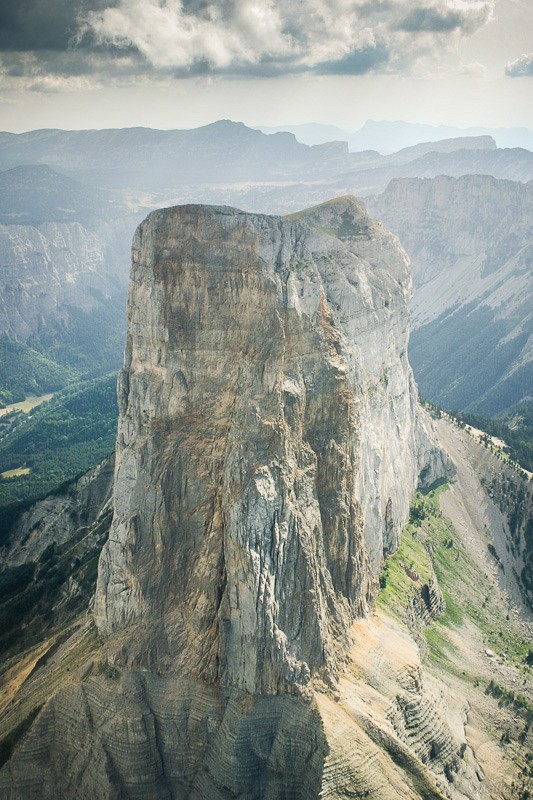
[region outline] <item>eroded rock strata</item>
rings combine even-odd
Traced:
[[[384,554],[394,551],[421,468],[427,480],[444,466],[416,415],[416,392],[407,358],[409,281],[408,261],[396,238],[370,219],[360,201],[344,198],[287,218],[248,214],[226,207],[185,206],[153,212],[139,228],[134,239],[125,364],[119,379],[119,415],[112,529],[100,561],[94,613],[108,666],[92,666],[89,679],[60,693],[47,704],[0,777],[0,786],[9,798],[186,798],[192,800],[267,798],[419,797],[412,787],[422,786],[424,797],[442,797],[438,784],[392,728],[384,734],[369,717],[363,724],[346,699],[346,735],[335,729],[335,686],[346,670],[357,633],[351,623],[371,607]],[[446,726],[450,752],[460,743]]]
[[[533,182],[526,183],[495,179],[487,174],[465,175],[455,179],[447,172],[434,178],[405,178],[391,181],[385,192],[371,201],[370,210],[398,235],[411,257],[415,290],[412,307],[412,334],[410,356],[421,394],[444,408],[473,410],[485,417],[493,417],[531,397],[533,349],[531,330],[533,275],[531,268],[533,253]]]
[[[0,549],[0,575],[3,570],[38,561],[50,545],[62,545],[73,542],[81,531],[88,544],[94,545],[93,530],[105,526],[104,519],[111,520],[114,464],[114,457],[110,456],[83,476],[65,487],[63,491],[58,491],[37,502],[21,514],[14,524]]]
[[[186,206],[155,212],[139,227],[134,242],[125,366],[119,381],[120,418],[117,445],[114,523],[101,559],[95,609],[96,619],[117,664],[161,668],[254,693],[275,693],[306,684],[314,673],[336,674],[340,645],[353,618],[367,608],[384,552],[395,547],[417,474],[414,438],[415,392],[407,359],[409,273],[407,260],[393,236],[369,219],[361,203],[346,198],[286,219],[248,214],[224,207]]]

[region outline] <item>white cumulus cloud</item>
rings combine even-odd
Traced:
[[[8,5],[0,32],[0,85],[5,88],[28,87],[38,91],[62,91],[79,87],[142,81],[164,82],[186,76],[279,76],[312,72],[322,75],[358,75],[370,72],[425,74],[436,66],[440,69],[460,39],[471,35],[490,21],[496,0],[75,0],[63,0],[51,9],[49,0],[26,0]],[[509,74],[528,74],[524,56],[508,66]]]
[[[505,71],[506,75],[513,77],[533,77],[533,53],[523,54],[515,60],[507,63]]]
[[[417,59],[421,53],[437,56],[447,43],[475,32],[491,18],[494,0],[277,0],[221,0],[215,3],[198,0],[120,0],[112,7],[95,9],[85,15],[79,41],[92,37],[99,47],[132,48],[154,68],[187,72],[287,73],[312,69],[320,72],[359,73],[374,69],[401,70]]]

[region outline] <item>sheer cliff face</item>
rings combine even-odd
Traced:
[[[107,299],[125,295],[127,279],[126,242],[130,240],[133,226],[130,218],[119,221],[102,222],[90,229],[77,222],[69,223],[46,222],[39,225],[0,225],[0,333],[25,341],[30,337],[39,335],[44,330],[68,324],[72,311],[91,312]]]
[[[362,203],[346,197],[288,218],[248,214],[226,207],[185,206],[153,212],[139,228],[134,239],[125,365],[119,380],[120,419],[118,432],[114,522],[100,562],[95,611],[97,624],[116,663],[168,670],[254,693],[275,693],[307,682],[313,674],[335,677],[352,618],[364,611],[372,596],[384,551],[394,550],[416,480],[415,392],[407,359],[409,279],[408,261],[394,236],[369,219]]]
[[[370,210],[397,234],[411,256],[415,290],[412,307],[413,333],[410,346],[410,357],[421,394],[445,408],[475,411],[487,417],[494,416],[530,397],[533,356],[533,338],[531,325],[533,284],[533,182],[524,183],[495,179],[488,175],[467,175],[457,178],[441,175],[432,179],[398,179],[391,182],[384,193],[371,201]]]

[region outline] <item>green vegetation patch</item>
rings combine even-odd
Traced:
[[[390,614],[404,621],[410,619],[407,612],[418,587],[408,574],[416,573],[424,582],[434,571],[445,603],[445,609],[438,619],[423,628],[422,633],[427,644],[430,659],[451,669],[450,656],[455,649],[448,632],[459,629],[469,619],[484,635],[488,646],[521,668],[527,661],[530,643],[525,640],[519,626],[514,625],[499,594],[494,592],[490,578],[466,550],[454,528],[441,512],[439,502],[440,495],[447,490],[447,484],[439,483],[424,493],[418,492],[412,501],[409,521],[402,536],[399,548],[393,556],[387,560],[380,581],[381,588],[377,600],[378,606]]]
[[[497,699],[501,705],[505,705],[512,706],[525,720],[529,726],[533,721],[533,704],[526,698],[524,694],[506,688],[501,686],[492,679],[486,689],[486,693],[491,695]]]
[[[385,563],[380,579],[380,590],[377,600],[378,605],[388,613],[402,620],[406,618],[414,597],[419,594],[421,585],[430,582],[433,577],[433,561],[431,549],[428,545],[428,531],[435,523],[436,515],[441,515],[438,506],[438,497],[447,485],[440,482],[423,493],[419,491],[414,497],[411,504],[409,521],[402,534],[398,549]]]
[[[456,649],[450,640],[446,632],[446,626],[439,621],[422,630],[424,637],[429,649],[429,654],[432,661],[439,664],[443,664],[449,669],[449,655],[455,652]]]
[[[510,458],[529,471],[533,471],[533,402],[524,402],[517,407],[500,418],[487,418],[476,414],[464,412],[456,414],[457,418],[462,422],[503,440],[508,445]]]
[[[116,379],[114,373],[88,382],[79,387],[65,390],[55,395],[53,399],[34,410],[31,415],[20,415],[7,433],[0,440],[0,472],[7,472],[23,467],[30,470],[29,474],[0,479],[0,542],[18,514],[37,499],[57,490],[64,484],[85,473],[109,455],[114,450],[118,412],[115,387]]]
[[[380,578],[380,590],[377,600],[379,606],[396,617],[402,619],[411,604],[413,598],[419,591],[420,581],[425,582],[431,579],[432,573],[430,557],[423,543],[417,535],[415,526],[409,524],[402,535],[398,550],[387,560]]]
[[[58,364],[47,356],[28,345],[2,336],[0,340],[0,406],[6,406],[23,401],[29,395],[40,395],[56,391],[63,388],[75,378],[75,373],[68,367]]]
[[[433,562],[438,581],[446,603],[446,612],[434,625],[441,628],[458,628],[467,618],[483,633],[489,646],[515,664],[522,665],[527,652],[527,643],[518,627],[511,624],[504,602],[499,593],[493,591],[492,580],[466,550],[450,522],[441,514],[432,531]],[[432,654],[436,657],[440,654],[433,649]],[[431,642],[428,638],[426,629],[425,634],[431,649]]]
[[[436,575],[446,606],[438,620],[423,628],[423,633],[433,659],[440,662],[447,660],[447,656],[454,648],[445,629],[462,625],[464,620],[463,612],[453,598],[454,594],[448,576],[452,577],[458,574],[457,558],[458,554],[452,527],[443,517],[439,507],[439,495],[447,489],[447,482],[439,481],[431,487],[416,494],[412,500],[409,521],[402,535],[399,548],[386,563],[380,580],[381,590],[378,596],[378,605],[392,615],[405,620],[415,595],[420,592],[420,583],[427,583]],[[419,582],[412,581],[412,576],[419,577]]]

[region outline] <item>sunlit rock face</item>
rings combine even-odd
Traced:
[[[100,563],[95,609],[96,622],[116,665],[155,669],[256,694],[281,693],[305,686],[315,674],[333,680],[341,665],[351,622],[371,604],[384,553],[395,549],[421,465],[432,448],[420,444],[416,418],[416,394],[407,358],[408,308],[411,286],[408,260],[395,237],[369,218],[363,204],[352,198],[342,198],[286,218],[244,213],[228,207],[184,206],[154,212],[140,225],[134,238],[125,363],[119,379],[119,421],[113,526]]]
[[[248,214],[226,207],[185,206],[155,212],[139,227],[134,240],[125,364],[119,379],[120,413],[114,483],[114,518],[100,561],[94,612],[100,635],[76,679],[55,691],[0,774],[0,795],[11,800],[96,798],[150,800],[341,800],[348,798],[476,800],[477,788],[463,792],[455,772],[470,779],[477,764],[472,756],[464,770],[455,753],[466,753],[463,703],[445,700],[444,686],[423,678],[416,641],[394,622],[363,614],[372,607],[383,557],[395,549],[417,479],[429,483],[445,474],[448,466],[416,404],[416,392],[407,359],[409,263],[396,238],[370,219],[361,202],[343,198],[287,218]],[[415,621],[440,611],[438,585],[422,587]],[[455,782],[447,795],[440,792],[446,768]]]
[[[421,394],[444,408],[474,411],[485,417],[493,417],[530,399],[533,356],[532,314],[533,278],[533,180],[527,183],[496,179],[486,174],[469,175],[453,178],[447,174],[432,178],[405,178],[391,181],[385,192],[370,201],[370,210],[398,235],[411,257],[415,291],[412,306],[412,334],[410,356]]]

